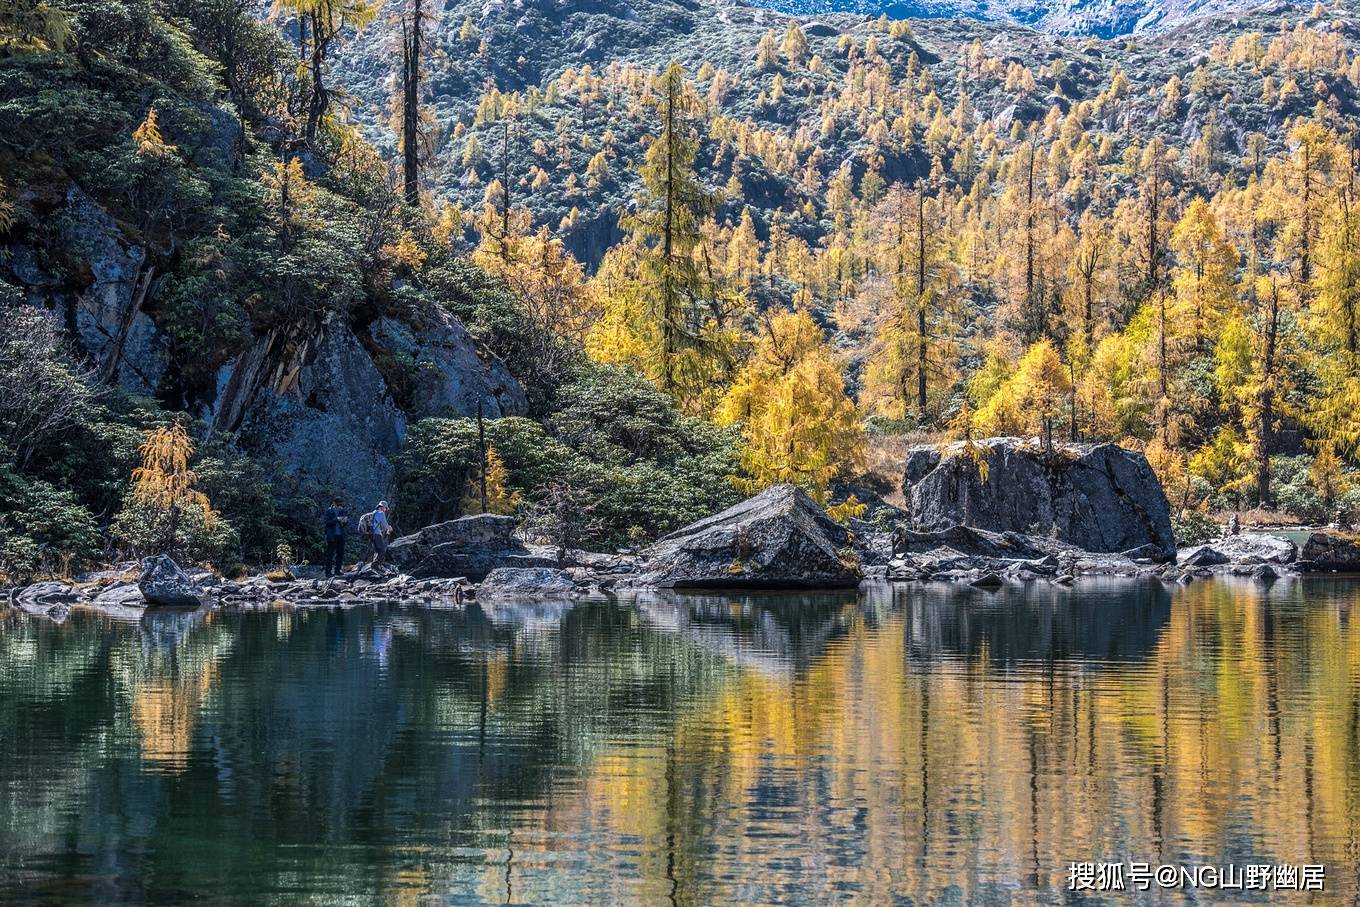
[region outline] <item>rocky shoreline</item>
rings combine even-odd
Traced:
[[[313,566],[229,581],[207,571],[184,571],[167,558],[150,558],[142,565],[131,562],[67,581],[45,581],[0,593],[0,605],[63,622],[73,609],[92,609],[117,617],[134,618],[149,609],[239,611],[316,607],[348,607],[418,601],[437,606],[589,597],[658,589],[846,588],[846,582],[831,586],[765,586],[715,582],[703,585],[657,583],[643,556],[571,553],[561,566],[494,567],[478,582],[465,577],[418,577],[393,569],[359,568],[335,578],[320,577]],[[1175,561],[1160,563],[1137,552],[1114,554],[1092,553],[1017,534],[967,529],[932,533],[913,532],[885,542],[898,548],[886,562],[866,564],[854,576],[854,584],[948,582],[995,589],[1011,583],[1042,582],[1066,586],[1083,577],[1143,578],[1178,584],[1220,576],[1250,577],[1262,581],[1319,572],[1360,572],[1360,545],[1338,536],[1316,531],[1302,546],[1274,535],[1249,533],[1179,550]],[[885,545],[884,538],[871,538],[857,548]]]
[[[312,566],[229,581],[207,571],[183,571],[166,558],[151,558],[143,565],[129,563],[67,581],[45,581],[0,593],[0,604],[62,622],[74,608],[94,609],[118,617],[134,617],[149,609],[269,610],[278,608],[347,607],[415,601],[441,606],[541,599],[578,598],[658,589],[845,588],[847,583],[779,587],[716,582],[705,584],[658,584],[641,556],[572,552],[561,566],[496,567],[477,582],[466,577],[416,577],[393,568],[353,570],[335,578],[320,577]],[[1179,550],[1176,560],[1162,563],[1137,554],[1100,554],[1054,545],[1039,545],[1032,537],[967,530],[960,532],[916,533],[887,542],[901,547],[886,562],[866,564],[854,576],[854,585],[878,583],[947,582],[991,589],[1013,583],[1042,582],[1068,586],[1081,577],[1149,578],[1179,585],[1216,576],[1244,576],[1263,581],[1318,572],[1360,572],[1360,548],[1354,542],[1322,532],[1314,533],[1302,547],[1274,535],[1249,533]],[[874,537],[857,548],[882,547],[886,540]]]
[[[185,570],[163,554],[79,577],[73,582],[47,581],[0,592],[0,603],[59,621],[77,607],[127,616],[151,609],[257,610],[284,607],[342,607],[405,601],[441,604],[571,598],[657,589],[847,589],[866,583],[951,582],[986,588],[1027,581],[1067,585],[1084,576],[1146,578],[1177,584],[1218,575],[1250,576],[1263,581],[1318,571],[1360,572],[1360,544],[1335,533],[1314,532],[1300,545],[1274,534],[1246,533],[1177,549],[1164,494],[1142,455],[1110,445],[1071,445],[1056,449],[1017,439],[993,439],[910,451],[903,484],[905,509],[877,502],[873,520],[854,519],[842,527],[801,489],[782,484],[665,536],[641,551],[615,554],[560,550],[524,541],[510,516],[474,515],[433,525],[393,542],[384,568],[364,566],[328,580],[317,567],[302,566],[230,581],[205,570]]]

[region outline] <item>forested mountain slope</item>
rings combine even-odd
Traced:
[[[803,441],[824,454],[845,443],[842,396],[827,376],[842,369],[847,396],[872,425],[1010,433],[1061,431],[1143,445],[1180,503],[1275,502],[1274,488],[1304,484],[1314,514],[1332,507],[1346,481],[1335,458],[1355,455],[1345,400],[1353,392],[1354,288],[1350,224],[1355,155],[1351,148],[1360,76],[1356,4],[1302,7],[1277,3],[1112,40],[1054,35],[1018,25],[965,19],[900,21],[835,13],[813,20],[709,2],[605,2],[455,4],[433,25],[424,89],[429,116],[420,138],[427,183],[447,217],[514,271],[510,242],[542,227],[592,271],[585,348],[598,360],[634,365],[689,406],[746,427],[748,470],[769,462],[798,470],[760,438],[790,438],[783,425],[818,423],[825,435]],[[374,141],[386,143],[381,28],[359,39],[344,63]],[[672,196],[679,189],[682,250],[672,251]],[[810,469],[854,472],[854,445],[841,460]],[[801,381],[778,406],[759,401]]]
[[[1356,87],[1336,62],[1358,33],[1354,5],[1329,9],[1320,19],[1281,2],[1242,15],[1204,18],[1163,33],[1111,41],[1052,36],[1014,25],[967,20],[896,23],[838,14],[799,24],[797,60],[781,49],[793,19],[770,11],[708,2],[536,2],[455,4],[437,21],[428,60],[429,178],[434,192],[471,210],[480,206],[487,184],[508,167],[515,204],[532,211],[535,222],[558,228],[573,251],[593,266],[617,237],[617,212],[637,188],[636,171],[643,141],[654,127],[644,103],[646,73],[675,60],[685,67],[707,105],[700,170],[707,182],[730,189],[729,215],[750,207],[762,237],[776,212],[787,215],[787,229],[811,241],[826,236],[835,177],[845,173],[855,185],[868,170],[887,183],[923,178],[938,156],[948,184],[968,193],[990,140],[1004,151],[1020,128],[1080,130],[1089,143],[1110,142],[1106,164],[1154,137],[1189,151],[1208,129],[1213,171],[1239,174],[1253,132],[1264,136],[1263,154],[1280,150],[1286,120],[1309,113],[1320,100],[1342,117],[1355,113]],[[391,84],[387,77],[390,42],[380,27],[363,35],[341,64],[375,141],[393,147],[385,123]],[[502,96],[517,93],[507,162]]]

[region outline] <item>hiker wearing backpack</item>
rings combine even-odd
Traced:
[[[341,499],[337,497],[333,499],[331,507],[326,510],[324,520],[326,546],[325,577],[338,576],[343,572],[343,565],[345,541],[345,534],[349,517],[345,511]]]
[[[388,507],[386,500],[378,504],[377,509],[361,518],[360,531],[368,531],[375,554],[371,565],[375,567],[381,566],[385,562],[388,540],[392,533],[393,529],[387,515]],[[367,527],[364,526],[364,520],[368,521]]]

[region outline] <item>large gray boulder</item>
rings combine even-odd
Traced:
[[[1174,558],[1176,549],[1167,501],[1158,480],[1143,454],[1111,444],[1065,444],[1046,451],[1038,442],[1013,438],[993,438],[973,442],[972,452],[964,441],[941,446],[917,446],[908,451],[902,488],[911,524],[923,530],[941,530],[953,526],[968,526],[995,532],[1013,532],[1045,537],[1093,552],[1153,551],[1162,560]]]
[[[1310,569],[1360,572],[1360,547],[1355,540],[1328,533],[1315,532],[1304,542],[1299,554],[1301,565]]]
[[[147,606],[186,608],[197,608],[203,603],[202,590],[176,563],[173,559],[165,555],[147,557],[143,562],[143,567],[137,586]]]
[[[673,588],[841,588],[857,586],[861,574],[849,554],[850,533],[831,519],[806,493],[792,485],[776,485],[747,500],[665,536],[643,552],[641,584]]]
[[[417,578],[438,577],[463,577],[479,582],[495,569],[503,567],[556,567],[554,559],[532,552],[513,536],[515,525],[512,517],[490,514],[468,516],[429,526],[392,542],[388,549],[388,561],[409,575]]]

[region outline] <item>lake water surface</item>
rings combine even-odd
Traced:
[[[0,611],[0,903],[420,904],[1066,903],[1071,862],[1326,864],[1325,894],[1255,892],[1259,903],[1357,902],[1360,886],[1360,581],[1313,578],[1272,584],[1216,580],[1174,589],[1155,582],[1083,581],[1070,590],[1038,583],[990,592],[944,585],[885,586],[856,594],[667,596],[516,608],[304,610],[237,614],[150,614],[139,625],[76,612],[63,625]],[[1250,893],[1153,891],[1119,895],[1117,902],[1248,901]]]

